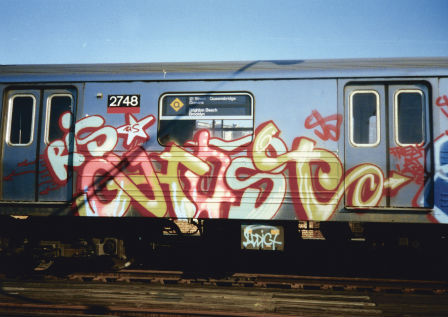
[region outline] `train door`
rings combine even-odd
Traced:
[[[346,188],[345,203],[347,207],[414,208],[430,208],[432,204],[432,191],[429,183],[431,172],[431,142],[428,88],[424,85],[395,85],[351,85],[345,87],[345,127],[346,131],[345,150],[345,175],[359,173],[358,178],[365,182],[360,192],[354,193],[351,189],[350,179],[346,179],[345,184]]]
[[[64,138],[64,133],[60,127],[60,118],[63,113],[68,111],[75,113],[76,94],[74,89],[41,89],[37,90],[9,90],[6,96],[3,130],[2,177],[2,200],[7,201],[47,202],[52,201],[67,201],[71,198],[72,190],[71,176],[65,184],[57,184],[53,182],[44,156],[45,149],[51,141]],[[63,159],[67,161],[65,165],[69,166],[70,155],[66,155]],[[60,151],[65,150],[61,147]]]
[[[345,89],[346,99],[346,124],[347,128],[345,146],[345,165],[346,175],[352,169],[361,164],[368,163],[373,163],[379,167],[382,171],[386,172],[388,168],[385,153],[387,147],[386,128],[386,116],[385,111],[380,108],[385,106],[385,90],[384,86],[371,86],[367,87],[359,86],[350,86]],[[348,191],[349,184],[346,182],[346,201],[346,206],[352,207],[364,204],[366,202],[352,198],[357,195]],[[387,200],[382,197],[377,206],[382,207],[387,206]]]

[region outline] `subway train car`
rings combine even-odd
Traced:
[[[26,244],[67,257],[71,252],[62,251],[59,242],[86,239],[81,245],[89,245],[95,254],[118,254],[122,245],[129,249],[143,238],[153,242],[159,239],[164,228],[170,227],[180,232],[172,219],[187,219],[199,226],[205,238],[218,239],[221,232],[232,236],[244,248],[282,248],[301,221],[320,224],[325,237],[330,239],[350,236],[350,224],[356,223],[363,228],[363,235],[370,238],[412,236],[419,240],[444,237],[447,232],[448,214],[448,58],[392,59],[226,62],[206,63],[0,66],[1,122],[0,208],[3,251]]]

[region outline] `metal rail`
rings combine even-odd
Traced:
[[[75,280],[111,282],[113,281],[124,282],[139,282],[169,284],[191,284],[221,286],[246,287],[276,288],[287,289],[313,289],[347,291],[363,291],[405,293],[448,294],[448,281],[414,280],[379,278],[339,277],[308,276],[290,275],[261,274],[245,273],[236,273],[226,277],[216,277],[204,275],[192,274],[186,274],[180,271],[135,270],[122,270],[115,272],[89,273],[72,273],[67,278]]]
[[[0,310],[2,314],[8,314],[12,316],[33,316],[47,314],[54,316],[64,316],[68,317],[83,316],[121,316],[125,317],[129,316],[136,317],[194,317],[217,316],[242,317],[260,317],[259,313],[245,313],[225,312],[206,310],[190,310],[192,311],[153,308],[123,307],[119,306],[98,306],[76,305],[63,305],[11,303],[0,303]],[[263,317],[283,317],[286,315],[279,315],[275,314],[263,313]]]

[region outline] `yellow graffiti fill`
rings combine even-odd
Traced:
[[[354,184],[352,199],[356,206],[376,206],[383,196],[384,177],[380,169],[372,164],[362,164],[350,171],[343,182],[343,166],[335,153],[327,150],[315,148],[315,142],[306,138],[295,139],[294,146],[291,151],[278,156],[268,155],[268,148],[272,141],[279,133],[278,128],[271,122],[263,127],[255,137],[252,156],[256,168],[265,172],[272,172],[277,168],[289,162],[294,162],[299,200],[308,218],[315,220],[326,220],[332,215],[344,193],[345,189]],[[324,201],[318,199],[313,181],[324,189],[330,197]],[[363,190],[368,180],[370,184],[370,191],[374,193],[369,195],[367,200],[363,200]],[[312,162],[322,164],[326,167],[326,171],[322,168],[317,169],[317,177],[313,172]]]
[[[95,159],[86,164],[84,171],[95,171],[98,166],[107,166],[109,170],[115,176],[107,182],[106,187],[108,191],[116,191],[115,197],[110,202],[106,203],[101,202],[93,197],[87,197],[88,203],[85,199],[89,188],[82,188],[87,192],[77,198],[76,201],[80,215],[88,215],[91,211],[97,215],[101,204],[101,214],[111,216],[122,216],[127,210],[131,202],[134,201],[139,205],[141,209],[148,211],[157,217],[164,217],[167,211],[167,206],[162,191],[151,163],[147,160],[138,159],[139,157],[134,158],[133,166],[139,166],[144,171],[143,176],[133,175],[128,175],[120,171],[113,162],[120,162],[120,157],[112,154],[106,159]],[[152,201],[143,193],[137,185],[148,184],[151,188],[155,197]],[[88,184],[95,184],[95,177],[94,172],[83,174],[91,176],[83,176],[83,183]],[[90,210],[85,209],[90,207]]]
[[[181,175],[178,174],[180,170],[179,166],[182,165],[198,176],[203,175],[210,171],[210,167],[206,162],[187,151],[173,144],[168,152],[162,153],[160,157],[168,162],[167,167],[166,174],[157,173],[160,183],[169,185],[170,191],[169,191],[173,207],[177,217],[181,218],[188,217],[193,217],[196,212],[196,207],[184,193],[183,186],[181,183]],[[186,177],[182,180],[189,181]]]
[[[352,184],[356,184],[352,195],[352,201],[350,206],[373,207],[377,205],[380,201],[383,195],[384,182],[384,178],[381,169],[376,166],[372,164],[363,164],[359,166],[350,171],[350,173],[345,177],[346,188],[350,187]],[[369,190],[374,193],[367,195],[368,199],[364,201],[362,193],[367,183],[370,184]],[[379,181],[375,182],[375,177]]]

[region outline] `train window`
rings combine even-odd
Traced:
[[[9,101],[8,114],[7,137],[7,142],[9,145],[20,146],[27,146],[33,142],[34,122],[36,99],[34,95],[30,94],[18,94],[10,97]]]
[[[349,107],[350,115],[349,119],[350,121],[350,141],[354,146],[369,147],[378,145],[380,141],[380,127],[379,116],[380,112],[379,107],[379,93],[373,90],[359,90],[353,92],[350,96],[350,102]]]
[[[252,120],[196,120],[196,126],[194,130],[207,129],[211,132],[211,136],[214,137],[220,138],[224,140],[232,140],[240,138],[247,135],[252,134],[253,124]]]
[[[63,131],[60,129],[59,122],[61,115],[66,112],[72,110],[73,102],[73,98],[71,94],[52,94],[47,100],[46,118],[45,135],[45,143],[48,144],[54,140],[63,138]]]
[[[206,129],[210,131],[211,136],[225,140],[234,140],[249,135],[253,135],[253,97],[247,93],[215,93],[211,94],[201,93],[196,94],[165,94],[160,98],[159,111],[158,140],[161,145],[166,145],[172,142],[182,146],[186,141],[191,140],[196,132],[202,129]]]
[[[423,102],[424,98],[422,90],[400,90],[395,93],[394,112],[395,134],[395,140],[398,145],[402,146],[419,144],[424,141],[424,107]]]

